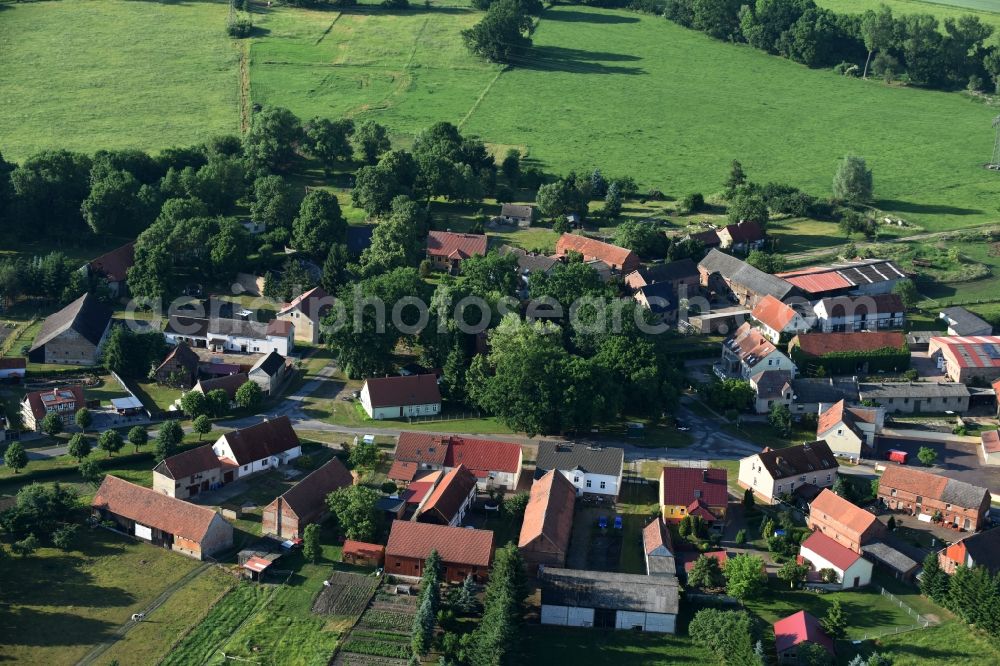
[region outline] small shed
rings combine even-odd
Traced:
[[[118,415],[125,416],[130,416],[139,414],[143,409],[143,404],[139,399],[133,396],[122,398],[114,398],[111,400],[112,406]]]
[[[346,540],[342,549],[342,561],[351,564],[358,566],[373,567],[379,567],[383,565],[384,561],[385,547],[379,544],[375,544],[351,540]]]

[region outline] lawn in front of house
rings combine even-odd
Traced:
[[[175,388],[154,382],[137,382],[135,388],[137,396],[143,403],[146,407],[154,407],[163,412],[167,412],[169,408],[181,395],[180,389]]]
[[[99,379],[99,384],[84,387],[84,392],[86,400],[99,400],[102,404],[109,403],[111,399],[129,397],[128,392],[123,389],[110,375],[102,375]]]
[[[25,558],[9,558],[0,569],[0,585],[4,592],[4,638],[0,643],[0,660],[51,665],[74,664],[96,644],[110,637],[112,632],[149,604],[166,589],[201,564],[184,556],[98,528],[80,527],[73,549],[66,551],[46,547]]]
[[[696,645],[687,636],[589,628],[573,628],[537,625],[527,625],[522,630],[519,643],[523,658],[523,663],[528,665],[547,666],[558,663],[573,664],[585,664],[589,666],[646,666],[651,664],[700,666],[716,663],[715,658],[706,650]]]

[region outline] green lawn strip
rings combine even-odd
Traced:
[[[131,614],[142,610],[167,588],[201,564],[178,554],[118,535],[103,529],[85,527],[78,530],[75,546],[67,552],[51,548],[41,548],[29,557],[9,559],[0,570],[0,586],[9,605],[5,609],[5,638],[0,645],[0,658],[23,663],[73,664],[121,625],[129,621]]]
[[[109,403],[112,398],[119,398],[128,397],[128,392],[123,389],[110,375],[101,376],[99,384],[92,386],[86,386],[84,390],[85,396],[87,400],[98,400],[104,403]]]
[[[624,485],[615,508],[617,513],[623,517],[621,557],[618,568],[625,573],[646,574],[646,569],[642,538],[642,530],[658,512],[657,484],[635,484],[629,483]]]
[[[749,440],[763,447],[769,447],[773,449],[783,448],[815,440],[815,430],[793,423],[792,433],[788,436],[783,436],[767,423],[751,422],[742,422],[739,426],[728,424],[723,426],[724,431],[736,437]]]
[[[145,406],[150,407],[154,407],[163,412],[167,412],[170,406],[182,395],[179,389],[151,382],[139,382],[134,385],[136,395]]]
[[[187,664],[204,663],[243,622],[266,605],[271,588],[243,581],[213,606],[206,616],[169,651],[161,663],[164,666],[186,666]]]
[[[99,659],[99,664],[109,664],[116,660],[120,663],[137,663],[154,664],[166,655],[179,636],[183,636],[202,621],[218,601],[232,589],[236,581],[232,576],[216,568],[211,568],[177,591],[142,622],[135,625],[123,638],[112,645]]]

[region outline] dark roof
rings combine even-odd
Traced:
[[[663,264],[656,264],[646,267],[639,268],[638,271],[647,284],[651,284],[666,281],[671,281],[698,276],[698,270],[697,265],[691,258],[686,258]]]
[[[502,204],[501,213],[502,216],[521,217],[531,218],[533,210],[531,205],[521,205],[509,203]]]
[[[36,336],[30,351],[34,351],[42,347],[53,339],[71,329],[75,331],[93,345],[99,344],[111,321],[111,310],[97,299],[94,295],[88,292],[57,312],[46,318]]]
[[[180,365],[193,373],[197,372],[200,360],[196,353],[184,342],[181,342],[172,349],[157,368],[157,371],[173,361],[175,361]]]
[[[386,548],[386,556],[424,560],[436,549],[443,563],[460,564],[482,567],[488,567],[492,560],[494,537],[493,531],[398,520],[394,520],[392,524]]]
[[[721,244],[721,240],[718,235],[717,231],[713,229],[690,234],[689,238],[700,242],[707,248],[714,248]]]
[[[750,220],[743,220],[736,224],[729,224],[724,227],[725,231],[728,232],[734,244],[759,241],[765,237],[764,231],[757,222]]]
[[[395,376],[367,379],[365,383],[368,389],[368,395],[373,408],[431,404],[442,402],[436,376],[432,374],[424,375]]]
[[[435,514],[446,523],[450,522],[459,511],[466,500],[474,491],[477,483],[476,478],[465,466],[460,465],[445,475],[434,489],[422,510],[422,514]]]
[[[128,269],[133,266],[135,261],[134,242],[129,242],[94,259],[88,265],[89,270],[93,273],[105,276],[109,282],[122,282],[126,280]]]
[[[878,561],[903,574],[908,574],[918,566],[917,562],[899,550],[882,541],[875,541],[861,546],[863,553]]]
[[[348,225],[347,230],[346,243],[349,255],[355,258],[359,257],[365,249],[371,245],[374,225]]]
[[[766,370],[753,376],[753,382],[756,386],[757,394],[758,399],[767,399],[782,398],[784,390],[786,386],[791,386],[792,375],[790,371],[786,370]]]
[[[990,324],[964,307],[955,306],[943,309],[940,314],[940,317],[948,322],[950,328],[957,336],[991,334],[992,328]],[[989,333],[983,333],[984,329],[990,331]]]
[[[518,269],[523,273],[533,273],[548,272],[561,262],[556,258],[536,253],[530,253],[523,249],[504,244],[499,249],[500,255],[514,254],[517,258]]]
[[[183,479],[202,472],[221,467],[221,463],[214,452],[211,444],[207,444],[180,453],[165,459],[154,468],[154,472],[176,480]]]
[[[975,565],[986,567],[992,574],[1000,570],[1000,528],[995,528],[967,537],[962,541],[968,554],[972,559]]]
[[[291,425],[288,416],[281,416],[274,419],[267,420],[250,427],[232,431],[223,435],[232,450],[237,462],[241,465],[262,459],[291,449],[299,445],[299,440]]]
[[[649,304],[650,310],[656,313],[660,313],[674,309],[677,304],[677,300],[675,290],[670,282],[657,282],[640,288],[636,291],[644,296]],[[662,299],[666,301],[666,305],[655,302],[648,302],[654,298]]]
[[[298,483],[272,502],[268,507],[276,506],[281,500],[301,519],[323,512],[327,495],[341,488],[352,485],[353,479],[351,474],[338,458],[333,458],[328,462],[312,472]]]
[[[271,352],[257,361],[250,370],[252,371],[260,370],[270,377],[274,376],[285,366],[285,358],[273,349]]]
[[[179,335],[190,337],[207,337],[209,329],[209,321],[207,318],[183,316],[184,315],[170,315],[164,333]]]
[[[838,463],[827,443],[823,440],[777,450],[766,449],[757,456],[772,478],[778,479],[801,475],[816,471],[827,470],[835,472],[838,468]]]
[[[859,402],[858,382],[853,379],[826,379],[817,378],[813,379],[799,378],[791,380],[796,403],[834,403],[843,399],[852,402]]]
[[[868,399],[878,401],[901,397],[916,398],[969,397],[970,391],[965,384],[950,382],[888,382],[884,383],[858,383],[859,394],[862,399]]]
[[[236,392],[249,378],[247,373],[235,373],[237,374],[228,375],[205,380],[200,380],[196,383],[195,388],[200,388],[202,392],[206,394],[213,390],[220,389],[225,391],[230,400],[234,400]]]
[[[849,313],[871,315],[881,313],[887,314],[906,312],[901,297],[896,294],[885,294],[865,295],[852,297],[844,295],[833,297],[828,297],[820,300],[824,309],[832,317],[843,317]]]
[[[653,576],[610,572],[577,570],[545,567],[539,571],[538,575],[542,604],[547,605],[668,614],[677,614],[679,606],[678,583],[674,576]]]
[[[624,449],[610,447],[592,448],[582,444],[547,441],[543,441],[539,444],[536,459],[536,478],[540,478],[545,472],[554,469],[565,471],[579,470],[589,473],[617,476],[621,474],[624,457]]]
[[[778,277],[765,273],[741,260],[716,249],[712,249],[698,265],[699,269],[710,274],[717,273],[726,280],[740,285],[752,292],[759,295],[770,295],[780,300],[786,296],[794,289],[793,285]]]

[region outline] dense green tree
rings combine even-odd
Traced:
[[[710,650],[720,662],[727,664],[755,665],[761,663],[755,659],[753,644],[757,632],[752,618],[747,612],[740,610],[723,610],[712,608],[707,608],[698,611],[690,622],[689,635],[694,642]]]
[[[713,382],[704,389],[704,393],[710,405],[716,409],[725,411],[730,409],[743,410],[749,407],[755,395],[753,388],[746,380],[727,379],[721,382]]]
[[[335,518],[340,529],[347,538],[363,541],[372,541],[377,531],[380,517],[376,505],[380,495],[377,490],[361,485],[353,485],[339,489],[328,496],[326,501],[331,512]]]
[[[211,264],[215,274],[221,278],[225,278],[234,274],[245,262],[250,250],[251,241],[250,236],[246,229],[234,219],[225,219],[219,221],[218,231],[211,237],[210,246],[210,254]]]
[[[833,182],[833,195],[835,199],[855,203],[863,203],[871,200],[873,196],[873,186],[872,171],[868,168],[864,159],[857,156],[846,156],[839,163]]]
[[[34,534],[29,534],[28,536],[11,544],[11,552],[19,557],[24,558],[34,553],[40,545],[40,542]]]
[[[287,108],[267,106],[252,115],[249,129],[243,139],[243,151],[251,171],[262,174],[267,171],[281,171],[287,168],[294,157],[296,148],[302,137],[301,121]]]
[[[21,488],[17,493],[15,505],[0,514],[0,527],[6,533],[19,537],[32,533],[50,535],[63,525],[73,521],[75,512],[79,506],[79,498],[73,489],[57,482],[52,484],[32,483]],[[17,441],[12,444],[21,445]]]
[[[785,404],[777,403],[772,406],[768,416],[768,423],[782,436],[788,436],[791,432],[792,423],[790,411]]]
[[[730,198],[735,194],[739,188],[743,187],[747,183],[747,178],[741,163],[737,160],[733,160],[731,164],[730,172],[724,184],[726,198]]]
[[[524,576],[524,565],[515,544],[511,543],[497,550],[494,563],[484,597],[483,619],[470,639],[469,662],[471,666],[504,666],[517,663],[517,646],[526,588]]]
[[[41,426],[42,432],[50,436],[54,436],[63,431],[64,425],[61,415],[55,412],[48,412],[42,420]]]
[[[650,223],[630,220],[622,222],[616,227],[613,241],[615,245],[627,248],[632,250],[642,257],[648,259],[664,257],[670,244],[665,235],[655,225]]]
[[[322,554],[322,547],[320,541],[320,525],[316,523],[311,523],[305,527],[303,534],[303,554],[306,560],[314,564],[318,564]]]
[[[553,183],[541,186],[538,190],[536,197],[536,204],[541,215],[550,218],[561,217],[571,213],[584,215],[588,206],[587,198],[574,183],[568,179],[561,179]]]
[[[767,577],[764,568],[763,560],[759,556],[746,554],[739,554],[727,560],[723,568],[724,574],[727,582],[726,586],[727,594],[741,601],[752,599],[760,595],[766,587]]]
[[[936,461],[938,456],[937,452],[934,448],[925,446],[919,448],[917,455],[919,461],[926,466],[932,466]]]
[[[769,220],[769,213],[767,205],[760,196],[744,192],[738,191],[732,198],[726,212],[730,223],[736,224],[742,222],[753,222],[758,224],[763,228]]]
[[[943,571],[940,566],[937,553],[929,553],[923,561],[923,570],[919,582],[920,592],[940,604],[944,604],[948,597],[950,580],[948,574]]]
[[[352,448],[348,457],[348,461],[352,468],[362,468],[373,469],[377,466],[380,459],[380,453],[378,447],[375,443],[371,443],[361,442]]]
[[[776,575],[779,579],[789,583],[790,588],[794,589],[807,579],[809,568],[807,565],[799,564],[794,560],[789,560],[780,567]]]
[[[168,419],[161,424],[156,437],[154,453],[157,462],[161,462],[165,459],[173,455],[177,452],[177,448],[183,439],[184,434],[183,430],[178,421],[172,419]]]
[[[17,198],[18,226],[33,237],[42,234],[52,237],[71,237],[86,229],[80,209],[90,190],[91,159],[85,155],[64,150],[40,152],[28,158],[10,173],[10,180]]]
[[[524,13],[518,0],[496,0],[490,6],[482,20],[471,28],[463,31],[462,36],[466,45],[472,53],[492,62],[511,64],[516,64],[523,59],[525,51],[533,44],[527,34],[531,25],[531,19]]]
[[[95,234],[110,234],[124,236],[134,236],[151,222],[155,214],[156,195],[148,186],[144,187],[130,172],[119,170],[103,170],[99,171],[95,169],[91,181],[90,192],[82,204],[82,213],[87,224]]]
[[[354,121],[350,119],[331,120],[324,118],[315,117],[304,126],[305,144],[307,152],[313,157],[319,160],[328,174],[338,162],[350,160],[353,154],[353,149],[350,140],[354,132]]]
[[[920,298],[919,294],[913,281],[908,279],[905,279],[898,282],[893,289],[893,293],[899,296],[902,301],[904,306],[908,309],[914,307]]]
[[[252,198],[249,206],[251,218],[255,223],[264,224],[269,231],[277,228],[285,228],[290,229],[292,221],[298,212],[292,187],[283,177],[276,175],[267,175],[257,178],[254,182],[252,189]]]
[[[75,433],[70,439],[68,443],[67,453],[71,456],[76,459],[78,463],[88,456],[91,451],[91,445],[89,440],[83,433]]]
[[[199,436],[199,440],[200,442],[204,434],[208,434],[212,429],[212,425],[211,421],[207,415],[202,414],[193,419],[192,428]]]
[[[848,622],[839,599],[834,599],[821,621],[822,627],[831,638],[838,639],[844,638],[846,631]]]
[[[241,409],[248,410],[252,410],[257,409],[263,400],[263,392],[259,384],[253,381],[248,380],[241,385],[237,390],[235,394],[235,402]]]
[[[74,416],[74,420],[77,426],[84,432],[92,425],[93,419],[93,414],[88,408],[84,407],[79,409]]]
[[[3,464],[12,470],[15,474],[27,466],[28,462],[27,455],[21,443],[17,441],[12,441],[7,447],[3,455]]]
[[[210,412],[210,407],[206,395],[199,391],[195,391],[191,390],[186,392],[181,398],[181,407],[185,415],[192,419]]]
[[[387,129],[383,126],[371,120],[366,120],[357,125],[351,139],[355,152],[360,155],[362,161],[370,165],[376,163],[381,155],[392,148]]]
[[[521,172],[521,154],[518,149],[512,148],[507,151],[501,165],[501,170],[508,182],[513,187],[517,187]]]
[[[689,585],[706,589],[721,587],[725,582],[719,562],[717,558],[704,555],[700,555],[697,559],[688,575],[688,581]]]
[[[159,332],[138,333],[126,326],[114,326],[109,334],[102,352],[103,356],[102,361],[106,368],[125,378],[145,378],[151,368],[163,358],[167,345]]]
[[[390,215],[376,226],[373,231],[371,245],[363,251],[360,260],[362,278],[381,275],[396,268],[416,266],[425,252],[425,240],[427,233],[427,216],[417,203],[404,196],[400,196],[393,200]]]
[[[325,190],[315,189],[309,192],[302,201],[298,215],[293,222],[292,242],[296,249],[318,259],[326,258],[332,244],[345,242],[346,238],[346,224],[337,197]]]
[[[472,294],[488,299],[491,295],[506,296],[514,296],[518,288],[519,282],[517,258],[514,254],[501,254],[495,251],[490,251],[484,256],[475,256],[465,260],[462,264],[463,287]]]
[[[65,524],[52,533],[51,539],[54,546],[64,551],[70,550],[75,540],[76,534],[79,528],[78,524]]]
[[[891,8],[883,4],[879,6],[878,10],[868,10],[862,16],[860,28],[861,34],[867,53],[863,74],[863,78],[866,78],[873,53],[880,51],[890,46],[894,38],[895,24]]]
[[[777,273],[785,270],[785,260],[783,256],[779,254],[768,253],[761,250],[752,250],[747,254],[746,263],[764,272],[769,273]]]
[[[334,293],[351,280],[351,273],[349,268],[350,260],[348,249],[345,243],[332,243],[322,266],[321,286],[329,293]]]
[[[124,446],[124,440],[118,431],[109,429],[101,433],[98,439],[98,447],[107,452],[110,458]]]
[[[128,433],[128,440],[130,444],[132,444],[136,452],[149,441],[149,435],[146,429],[142,426],[137,425],[131,428]]]

